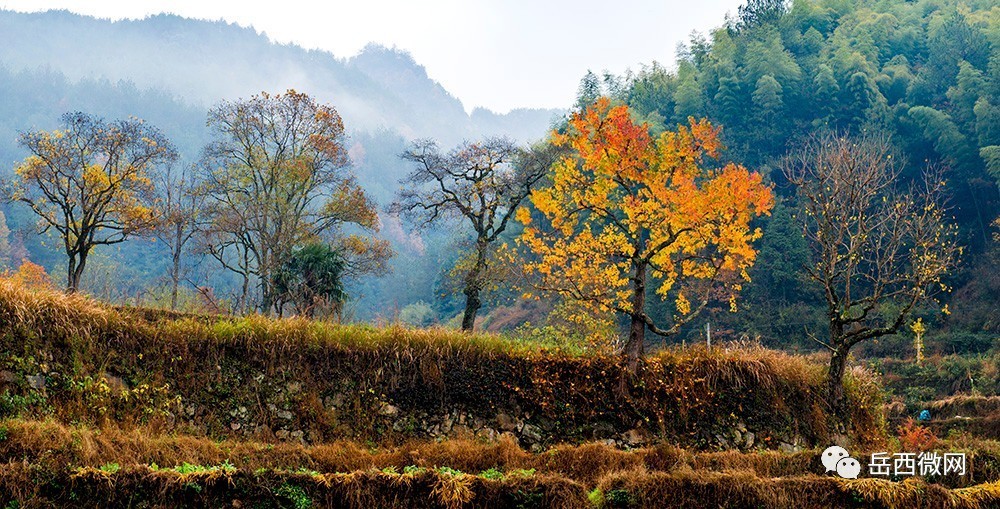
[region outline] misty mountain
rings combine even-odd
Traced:
[[[499,114],[478,107],[469,115],[459,100],[427,75],[426,70],[404,51],[371,45],[351,58],[339,58],[327,52],[274,43],[256,30],[228,23],[191,20],[172,15],[159,15],[140,20],[111,21],[59,11],[29,14],[0,10],[0,179],[28,154],[16,144],[19,131],[58,128],[60,114],[78,110],[110,118],[141,117],[162,130],[178,147],[184,165],[193,163],[210,136],[205,125],[207,108],[222,100],[233,100],[262,92],[279,93],[293,87],[337,108],[344,119],[355,174],[368,193],[380,204],[389,202],[409,168],[398,156],[412,139],[433,137],[445,147],[486,135],[506,135],[526,144],[543,137],[561,110],[525,109]],[[381,234],[392,241],[397,251],[393,274],[383,280],[349,288],[357,318],[383,313],[379,302],[396,302],[401,306],[416,300],[432,301],[440,256],[445,258],[451,232],[440,232],[430,244],[410,234],[404,226],[387,218]],[[97,251],[85,283],[89,291],[111,300],[144,291],[163,272],[161,246],[144,240],[132,240],[116,247]],[[35,234],[35,218],[21,205],[3,205],[8,224],[29,258],[54,272],[65,262],[56,238]],[[201,269],[215,279],[224,276],[212,264],[201,264]],[[215,281],[224,293],[225,281]]]
[[[334,105],[342,115],[349,131],[388,128],[400,132],[405,138],[432,137],[447,145],[486,134],[507,134],[524,141],[542,137],[559,110],[519,110],[503,115],[483,110],[467,115],[460,101],[439,84],[428,77],[426,71],[407,52],[371,45],[354,57],[342,59],[327,52],[274,43],[254,29],[220,21],[211,22],[187,19],[172,15],[159,15],[140,20],[111,21],[59,11],[24,13],[0,10],[0,62],[11,71],[44,68],[64,74],[70,81],[85,79],[133,82],[140,89],[153,88],[163,90],[203,109],[222,99],[234,99],[265,91],[276,93],[292,87]]]

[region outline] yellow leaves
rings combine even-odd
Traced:
[[[630,309],[631,289],[637,266],[650,267],[658,282],[653,290],[664,299],[675,290],[678,310],[683,316],[692,310],[685,294],[674,289],[678,282],[700,280],[712,283],[727,278],[746,278],[746,270],[757,257],[752,242],[761,237],[760,229],[750,229],[751,219],[769,213],[774,204],[773,193],[760,174],[731,163],[720,169],[707,167],[704,160],[717,157],[723,148],[718,129],[706,120],[689,119],[689,124],[651,139],[646,125],[634,125],[626,106],[613,107],[603,98],[585,111],[573,114],[566,134],[553,133],[552,142],[575,151],[552,166],[552,184],[532,193],[531,202],[543,220],[532,219],[527,210],[518,212],[518,221],[528,226],[518,241],[537,256],[528,269],[542,276],[544,287],[580,299],[591,299],[609,308]],[[739,291],[739,285],[723,285],[732,295]]]
[[[340,183],[333,191],[323,210],[324,214],[339,223],[353,223],[370,230],[378,231],[381,226],[376,206],[362,189],[352,181],[348,180]]]
[[[525,207],[519,207],[515,213],[515,219],[521,224],[526,226],[531,223],[531,215],[529,210]]]
[[[675,303],[678,313],[682,315],[688,315],[691,311],[691,307],[690,303],[684,294],[679,292],[677,295]]]

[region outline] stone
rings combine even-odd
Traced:
[[[305,433],[301,430],[295,430],[290,433],[291,438],[302,441]]]
[[[379,410],[379,413],[384,416],[395,416],[399,414],[399,408],[386,402],[383,402]]]
[[[608,438],[615,434],[615,429],[613,425],[607,422],[600,421],[595,424],[592,429],[594,438],[599,439],[597,440]]]
[[[282,430],[278,430],[275,434],[278,439],[283,440],[287,439],[289,435],[289,434],[288,430],[280,429]]]
[[[0,373],[0,382],[7,383],[11,383],[16,382],[17,378],[16,374],[10,371],[6,370],[2,370]]]
[[[495,442],[499,436],[498,432],[494,429],[487,427],[483,428],[476,432],[476,437],[490,442]]]
[[[797,446],[786,442],[780,442],[778,447],[781,452],[786,453],[793,453],[798,452],[802,449]]]
[[[462,424],[457,424],[452,429],[452,435],[459,437],[468,437],[473,435],[472,428],[466,425]]]
[[[41,390],[45,389],[46,383],[45,376],[41,375],[30,375],[26,377],[28,383],[30,387],[37,390]]]
[[[542,431],[539,427],[529,424],[524,424],[524,425],[521,431],[521,436],[530,442],[537,443],[542,440]]]
[[[344,405],[346,397],[343,393],[335,393],[331,399],[331,406],[335,407],[339,407]]]
[[[745,439],[746,447],[751,448],[754,446],[755,440],[755,435],[753,432],[747,431],[745,435]]]
[[[648,436],[646,432],[639,428],[635,428],[628,431],[622,435],[622,441],[629,446],[640,446],[646,444],[648,441]]]
[[[517,429],[518,423],[516,419],[505,413],[501,413],[496,416],[496,421],[499,428],[504,431],[513,431]]]
[[[733,431],[733,439],[734,443],[738,444],[742,444],[743,442],[743,438],[742,434],[739,429],[737,429]]]
[[[295,417],[294,416],[291,411],[284,410],[282,410],[277,412],[277,414],[278,418],[286,420],[291,420]]]
[[[105,374],[104,377],[106,382],[113,392],[120,394],[129,389],[123,378],[113,375],[109,374]]]
[[[233,422],[230,424],[230,428],[234,431],[236,431],[240,429],[241,428],[241,424],[237,422]]]

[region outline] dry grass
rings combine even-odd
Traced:
[[[608,508],[626,499],[631,507],[663,507],[663,503],[686,507],[873,507],[896,508],[922,507],[983,508],[1000,506],[1000,473],[976,468],[989,462],[974,455],[970,457],[971,473],[955,483],[979,482],[983,484],[956,489],[910,480],[898,483],[877,479],[848,481],[823,474],[818,450],[785,455],[775,451],[702,453],[665,445],[626,452],[600,444],[560,446],[541,453],[528,453],[508,438],[492,445],[473,441],[416,442],[393,448],[370,449],[348,441],[314,446],[237,441],[213,441],[205,438],[146,434],[136,430],[71,428],[54,422],[15,421],[0,422],[6,438],[0,441],[0,503],[15,500],[43,505],[73,506],[70,493],[79,500],[100,500],[115,508],[136,505],[136,493],[161,506],[231,506],[234,500],[259,500],[270,506],[287,505],[288,484],[321,506],[350,507],[560,507],[588,507],[595,499]],[[186,473],[170,468],[186,464],[205,466]],[[499,478],[482,474],[488,469],[504,474]],[[985,447],[991,443],[964,444]]]
[[[933,401],[927,405],[936,418],[947,418],[960,416],[965,417],[984,417],[996,414],[1000,414],[1000,396],[987,396],[955,395],[944,399]]]
[[[600,422],[621,433],[636,428],[679,444],[708,446],[740,421],[758,432],[759,446],[776,448],[780,437],[796,436],[811,444],[827,443],[828,417],[822,397],[823,365],[812,360],[752,346],[672,348],[651,355],[638,377],[628,375],[618,357],[597,353],[578,354],[488,334],[466,334],[440,329],[415,330],[396,326],[336,325],[299,319],[276,320],[259,316],[240,318],[192,316],[105,307],[83,297],[28,290],[0,281],[0,347],[14,359],[0,366],[21,376],[11,394],[30,395],[25,377],[44,372],[51,380],[46,401],[15,412],[24,417],[56,416],[64,422],[145,426],[217,437],[246,437],[245,432],[232,433],[230,411],[240,407],[252,408],[267,431],[276,425],[265,404],[280,400],[294,414],[293,425],[324,441],[352,439],[399,445],[415,435],[390,431],[393,423],[377,413],[385,400],[407,412],[435,413],[456,408],[490,422],[502,411],[558,423],[550,435],[566,441],[582,442],[595,437],[591,427]],[[854,400],[854,435],[860,444],[876,443],[886,435],[876,400],[879,388],[861,371],[855,371],[847,394]],[[130,388],[148,387],[143,400],[87,392],[87,384],[111,374]],[[322,401],[344,391],[350,411],[331,416]],[[188,408],[198,408],[194,419],[176,419],[181,407],[170,402],[177,399]],[[300,393],[290,397],[283,389],[291,382],[303,387]],[[627,384],[625,395],[618,391],[622,378]]]

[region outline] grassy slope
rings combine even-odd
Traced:
[[[386,444],[422,437],[416,424],[400,426],[400,419],[457,410],[491,423],[500,414],[521,417],[545,430],[544,443],[594,439],[602,426],[623,433],[634,428],[653,436],[696,447],[712,447],[739,422],[757,434],[757,443],[769,448],[794,438],[812,445],[827,443],[827,414],[822,400],[823,366],[802,358],[760,348],[672,349],[651,356],[638,376],[627,375],[617,357],[599,354],[573,354],[490,335],[466,335],[450,331],[329,325],[298,319],[180,317],[102,307],[81,297],[25,290],[0,282],[0,347],[5,354],[0,413],[30,418],[52,417],[65,422],[146,426],[222,438],[251,436],[267,441],[279,427],[306,431],[306,439],[316,442],[347,438]],[[855,443],[868,447],[883,440],[879,390],[872,378],[859,371],[850,377]],[[383,412],[387,405],[400,409],[401,417]],[[275,413],[288,411],[291,419],[280,420]],[[328,402],[342,400],[335,410]]]
[[[817,444],[825,440],[826,415],[818,398],[824,369],[816,361],[756,348],[667,350],[652,356],[640,377],[626,378],[627,396],[615,393],[623,375],[614,357],[552,350],[494,336],[360,326],[331,326],[299,320],[230,319],[106,308],[80,297],[29,291],[0,282],[0,412],[0,505],[17,501],[21,507],[310,507],[662,507],[664,503],[688,507],[991,507],[1000,504],[998,445],[978,453],[976,474],[963,479],[935,479],[941,484],[835,479],[820,472],[817,449],[791,454],[768,450],[700,452],[667,444],[625,451],[601,444],[559,445],[540,453],[528,452],[509,436],[493,443],[460,440],[430,441],[390,430],[378,406],[388,401],[405,411],[459,406],[473,413],[520,412],[557,422],[551,436],[571,442],[586,442],[586,423],[595,419],[633,427],[637,419],[669,442],[697,446],[706,434],[738,422],[795,431]],[[280,398],[295,414],[295,423],[321,430],[311,443],[278,440],[266,426],[249,435],[231,429],[232,411],[254,398]],[[873,446],[884,440],[877,384],[860,370],[849,378],[855,413],[853,437],[856,447]],[[350,386],[353,399],[332,425],[322,400]],[[199,409],[192,419],[179,414],[193,405]],[[297,383],[294,395],[282,388]]]

